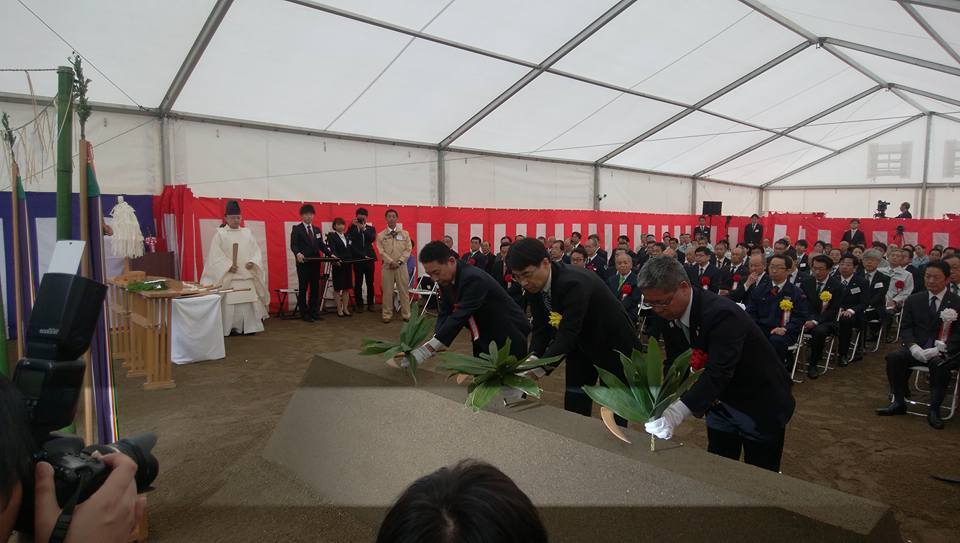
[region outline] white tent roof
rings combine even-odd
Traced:
[[[91,98],[98,102],[136,105],[162,115],[188,114],[239,119],[399,141],[445,149],[476,150],[579,161],[731,181],[756,186],[778,183],[817,184],[816,166],[857,149],[877,134],[932,130],[938,134],[957,135],[960,106],[960,2],[949,0],[685,0],[681,1],[481,0],[146,0],[135,2],[62,2],[55,0],[4,0],[0,50],[10,51],[0,68],[61,66],[73,48],[83,55],[96,85]],[[32,73],[29,84],[22,72],[0,72],[0,93],[55,95],[56,78]]]

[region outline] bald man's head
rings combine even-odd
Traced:
[[[766,262],[765,257],[761,254],[755,254],[750,257],[748,266],[750,273],[755,273],[759,275],[765,271],[766,267]]]

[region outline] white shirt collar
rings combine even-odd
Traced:
[[[541,292],[545,293],[550,296],[551,292],[552,280],[552,264],[548,272],[548,277],[545,285]]]
[[[941,303],[945,295],[949,289],[949,284],[948,282],[946,288],[939,293],[940,294],[935,294],[931,292],[929,294],[928,303],[931,298],[932,299],[936,298],[938,305]]]
[[[679,320],[681,323],[689,329],[690,327],[690,320],[693,300],[694,294],[691,290],[690,298],[684,313]]]
[[[799,269],[798,269],[796,270],[795,270],[789,275],[788,280],[790,282],[796,282],[797,278],[799,274]]]

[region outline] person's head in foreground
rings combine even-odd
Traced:
[[[432,241],[424,246],[419,253],[419,259],[424,268],[425,273],[433,280],[439,284],[445,286],[451,284],[456,275],[457,265],[457,257],[451,250],[445,241]]]
[[[376,539],[376,543],[546,543],[548,538],[536,508],[524,493],[509,477],[491,465],[473,460],[465,460],[453,466],[443,468],[419,479],[406,489],[384,518]]]
[[[540,292],[550,278],[551,272],[551,263],[547,252],[543,245],[535,240],[522,240],[512,245],[507,256],[507,266],[511,270],[514,280],[518,281],[524,290],[533,294]],[[579,252],[575,250],[571,257],[573,262],[573,256]],[[589,246],[593,240],[587,240]]]
[[[650,305],[656,314],[667,320],[674,320],[682,317],[693,294],[687,275],[682,265],[677,259],[667,256],[662,256],[649,259],[641,269],[638,275],[637,285],[642,291],[646,303]]]

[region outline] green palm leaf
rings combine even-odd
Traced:
[[[507,375],[503,377],[503,385],[521,390],[529,396],[540,398],[541,394],[541,389],[536,382],[529,378],[516,375]]]
[[[472,385],[473,390],[468,395],[465,404],[474,411],[479,411],[490,402],[500,389],[500,383],[496,379]]]
[[[603,386],[584,386],[583,389],[593,401],[608,408],[616,414],[630,421],[643,421],[647,420],[648,411],[646,411],[626,388],[614,388]]]

